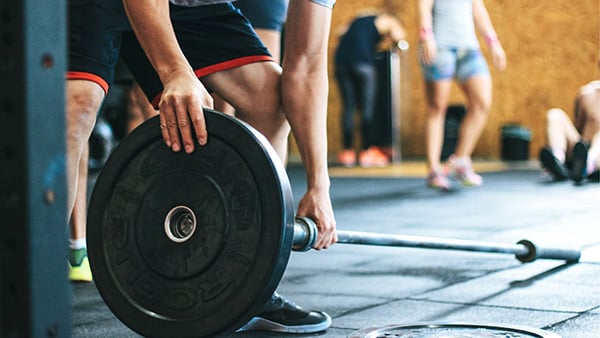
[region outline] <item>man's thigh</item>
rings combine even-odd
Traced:
[[[232,105],[239,114],[271,113],[276,112],[280,109],[281,103],[280,86],[281,68],[277,63],[270,61],[265,62],[256,62],[214,73],[201,78],[202,82],[210,89],[216,93]]]
[[[176,32],[177,38],[182,50],[197,76],[201,79],[210,78],[209,75],[237,69],[244,66],[273,60],[273,59],[252,28],[249,22],[231,4],[221,4],[196,7],[179,7],[171,5],[171,18]],[[133,34],[124,33],[121,51],[121,55],[148,98],[156,106],[160,99],[160,95],[163,89],[162,84]],[[245,79],[245,73],[234,72],[235,76],[227,76],[235,79]],[[209,91],[218,91],[210,83],[204,82]],[[263,72],[264,65],[256,67],[259,74]]]

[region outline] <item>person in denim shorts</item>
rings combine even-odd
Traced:
[[[492,91],[491,77],[486,61],[481,53],[476,33],[476,29],[482,34],[490,50],[494,66],[501,71],[506,68],[506,59],[504,51],[498,39],[483,0],[419,0],[420,34],[420,61],[425,83],[427,108],[426,137],[426,145],[428,172],[426,181],[428,186],[442,190],[449,190],[452,186],[449,176],[453,175],[463,186],[480,186],[483,182],[481,176],[472,171],[471,156],[486,122],[491,105]],[[444,121],[452,84],[455,79],[458,83],[467,99],[467,112],[460,126],[456,149],[445,164],[441,165],[441,155],[444,138]]]

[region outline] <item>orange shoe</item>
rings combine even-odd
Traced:
[[[356,154],[353,150],[347,149],[345,149],[340,152],[337,157],[337,160],[339,164],[345,167],[353,167],[356,163]]]
[[[389,161],[388,157],[384,154],[376,147],[371,147],[366,150],[360,152],[359,157],[359,162],[361,166],[366,168],[373,167],[384,167],[388,165]]]

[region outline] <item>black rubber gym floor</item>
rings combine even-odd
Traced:
[[[415,175],[398,175],[387,172],[347,171],[332,167],[332,184],[331,193],[339,229],[465,239],[513,244],[524,237],[545,246],[566,246],[581,249],[582,257],[578,264],[569,264],[555,260],[543,260],[522,264],[512,255],[430,249],[380,247],[339,244],[327,250],[301,253],[293,252],[287,269],[278,291],[303,307],[325,311],[333,317],[333,326],[325,333],[309,335],[290,335],[259,332],[233,334],[229,337],[346,337],[354,331],[371,327],[420,323],[461,323],[516,325],[546,330],[564,337],[600,337],[600,184],[592,183],[577,186],[570,182],[548,183],[536,166],[509,166],[483,172],[485,186],[445,193],[426,188],[422,177]],[[73,337],[138,337],[110,312],[96,291],[94,284],[73,284]],[[304,173],[300,167],[293,165],[288,170],[296,203],[304,192]]]

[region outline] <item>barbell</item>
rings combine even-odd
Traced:
[[[236,330],[257,314],[276,289],[286,268],[291,250],[304,251],[311,249],[318,235],[316,225],[310,218],[301,217],[295,218],[293,196],[285,169],[267,140],[249,125],[225,114],[205,109],[205,117],[209,138],[206,146],[199,147],[191,154],[175,153],[163,144],[158,117],[146,121],[122,141],[111,154],[97,178],[90,200],[87,231],[88,253],[95,283],[102,298],[117,318],[134,331],[146,337],[211,337]],[[338,230],[339,243],[378,245],[490,252],[515,254],[520,261],[528,262],[541,258],[578,262],[580,251],[557,248],[541,248],[526,239],[512,245],[471,241]]]

